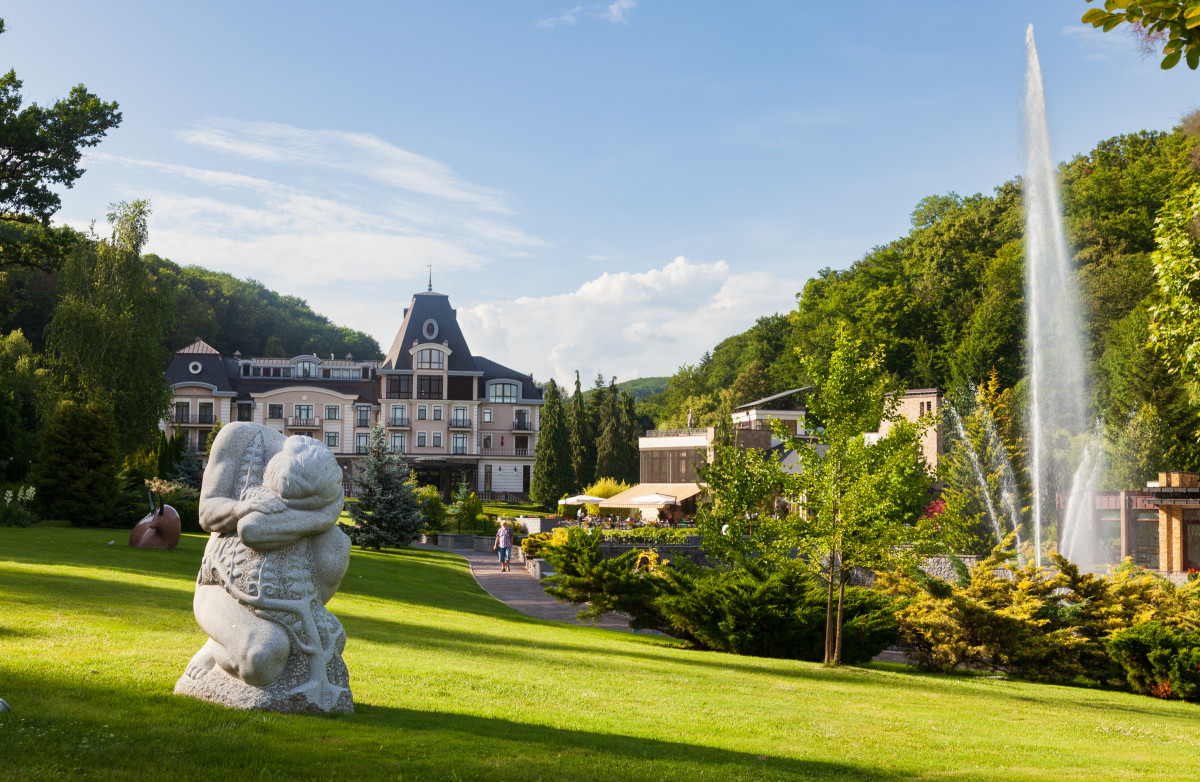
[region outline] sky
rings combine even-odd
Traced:
[[[85,175],[64,197],[56,220],[81,227],[103,219],[112,201],[151,199],[149,253],[250,279],[303,300],[336,323],[372,334],[387,349],[413,294],[432,286],[449,297],[472,351],[544,380],[615,375],[620,380],[669,374],[766,315],[792,310],[806,281],[823,268],[845,269],[873,248],[907,234],[914,205],[930,194],[985,192],[1020,173],[1026,26],[1033,24],[1044,76],[1054,156],[1063,161],[1114,135],[1146,129],[1168,130],[1200,105],[1200,74],[1182,66],[1164,72],[1121,32],[1104,34],[1078,21],[1090,6],[1083,0],[789,2],[670,0],[284,3],[39,0],[6,8],[0,67],[16,69],[28,101],[51,103],[78,83],[120,106],[124,119],[87,157]]]

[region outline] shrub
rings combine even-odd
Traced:
[[[530,535],[523,540],[521,546],[526,558],[537,558],[543,556],[543,551],[550,541],[553,534],[552,532],[543,532]]]
[[[1158,622],[1149,622],[1117,632],[1107,643],[1108,651],[1114,661],[1123,668],[1129,686],[1136,692],[1166,699],[1200,700],[1200,632],[1182,632]]]
[[[645,527],[625,530],[604,530],[602,534],[605,540],[626,544],[685,544],[690,534],[688,530],[667,528],[668,527]]]
[[[32,486],[21,486],[16,489],[6,489],[3,496],[3,502],[0,506],[0,527],[28,527],[38,522],[38,517],[30,507],[36,495],[36,489]]]

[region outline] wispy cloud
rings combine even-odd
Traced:
[[[1073,25],[1064,27],[1060,31],[1061,35],[1077,43],[1082,50],[1084,59],[1095,60],[1108,60],[1114,57],[1127,57],[1138,50],[1136,43],[1130,35],[1117,33],[1105,33],[1088,25]]]
[[[258,161],[325,169],[375,180],[388,186],[474,206],[488,211],[509,212],[502,192],[466,183],[444,163],[395,146],[374,135],[336,130],[313,130],[277,123],[218,119],[178,133],[179,140],[204,148]]]
[[[694,264],[681,255],[662,267],[639,272],[605,273],[570,292],[541,297],[526,297],[507,302],[488,302],[460,308],[458,316],[474,352],[495,357],[522,357],[527,364],[515,368],[532,372],[541,380],[573,381],[574,371],[589,379],[599,371],[624,379],[672,373],[679,364],[698,360],[703,352],[733,333],[745,330],[762,313],[791,310],[800,281],[784,280],[763,272],[735,272],[726,261]]]
[[[540,20],[535,23],[538,28],[543,29],[550,29],[562,25],[566,25],[571,26],[577,24],[579,16],[582,11],[582,6],[576,6],[556,16],[545,18]]]
[[[637,7],[637,0],[618,0],[608,5],[600,16],[614,23],[624,24],[628,24],[628,15]]]
[[[535,22],[536,27],[546,30],[561,26],[574,26],[585,16],[606,21],[617,24],[629,24],[629,15],[637,6],[637,0],[617,0],[611,3],[592,6],[590,11],[585,13],[583,6],[576,6],[557,15],[541,19]]]

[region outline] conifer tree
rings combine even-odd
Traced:
[[[596,392],[605,399],[599,409],[599,416],[596,420],[597,442],[596,478],[613,478],[619,480],[624,480],[621,476],[624,472],[622,449],[621,444],[624,436],[618,392],[616,388],[616,378],[613,377],[607,389],[602,389]]]
[[[111,411],[96,401],[85,405],[65,399],[56,408],[42,434],[41,446],[34,469],[33,482],[37,489],[36,498],[42,519],[68,520],[74,526],[97,526],[109,523],[120,491],[119,479],[120,459]]]
[[[388,449],[385,440],[385,430],[382,423],[377,423],[372,430],[368,455],[364,461],[362,477],[358,480],[358,501],[346,504],[354,526],[342,525],[342,529],[349,535],[353,543],[365,549],[379,550],[383,547],[394,547],[407,544],[416,538],[424,521],[416,491],[416,483],[406,463]]]
[[[572,398],[570,421],[570,437],[571,461],[577,487],[587,486],[593,482],[595,475],[595,443],[589,418],[583,399],[578,371],[576,371],[574,391]]]
[[[550,380],[545,387],[544,398],[541,414],[541,427],[537,438],[530,490],[530,499],[547,508],[553,507],[558,500],[574,488],[575,477],[571,462],[570,436],[560,390],[554,380]]]
[[[618,444],[619,461],[622,473],[616,477],[621,481],[635,484],[640,481],[640,454],[638,444],[638,439],[642,433],[638,423],[633,396],[627,392],[621,391],[619,404],[620,416],[621,438]]]

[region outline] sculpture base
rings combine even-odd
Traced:
[[[187,696],[229,707],[247,710],[265,710],[286,713],[353,713],[353,700],[349,685],[348,671],[340,654],[335,655],[326,666],[330,686],[316,689],[309,680],[307,660],[302,656],[293,654],[279,679],[268,687],[254,687],[230,675],[215,665],[194,678],[186,672],[178,681],[174,690],[175,694]]]

